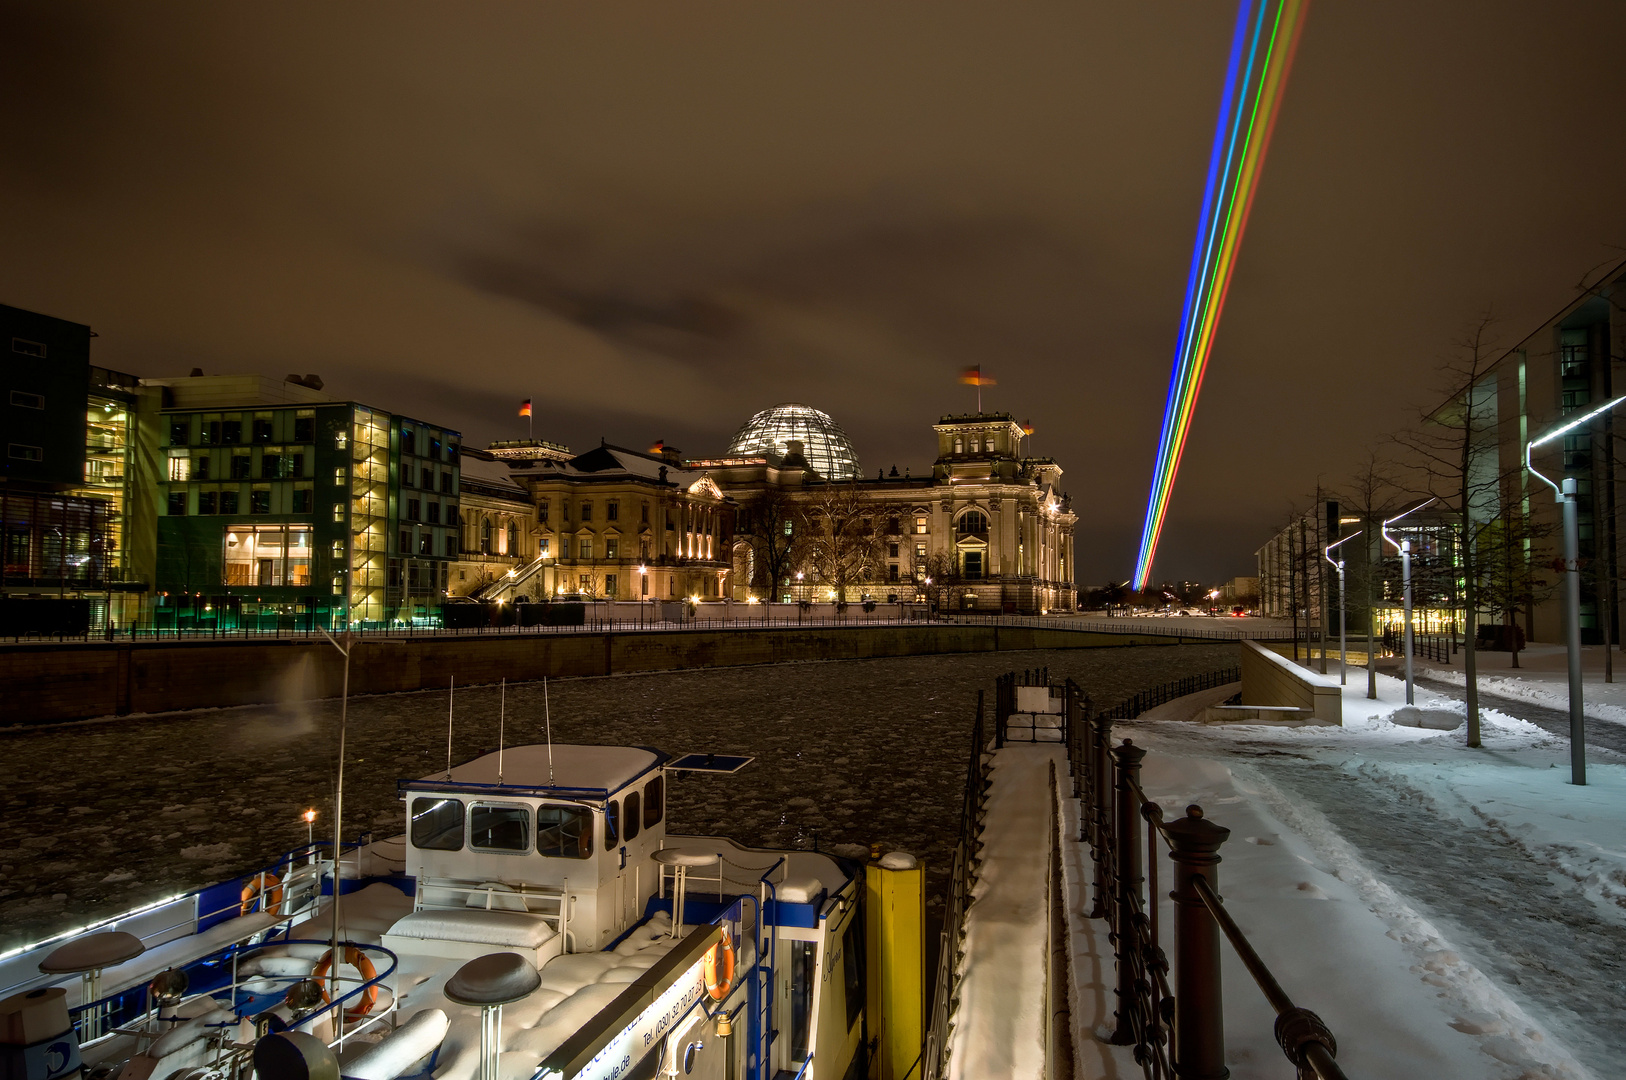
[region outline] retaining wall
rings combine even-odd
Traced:
[[[1241,704],[1245,706],[1290,706],[1300,708],[1313,718],[1310,723],[1342,726],[1342,693],[1337,679],[1308,671],[1282,655],[1253,641],[1243,641],[1241,660],[1242,686]]]
[[[761,664],[800,660],[845,660],[963,652],[1177,644],[1169,638],[1016,626],[942,624],[916,626],[785,628],[641,632],[514,634],[360,638],[352,648],[350,691],[361,695],[445,687],[454,674],[459,685],[638,672]],[[339,696],[344,660],[325,639],[297,639],[0,645],[0,726]]]

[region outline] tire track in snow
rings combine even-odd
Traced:
[[[1626,926],[1607,921],[1574,883],[1556,876],[1499,830],[1471,826],[1471,807],[1441,807],[1432,796],[1377,766],[1359,765],[1353,770],[1320,763],[1274,760],[1267,764],[1233,765],[1239,781],[1253,784],[1274,815],[1310,840],[1341,879],[1351,884],[1419,958],[1417,972],[1464,1012],[1459,1029],[1484,1036],[1484,1052],[1533,1076],[1614,1075],[1626,1031]],[[1462,941],[1483,942],[1484,948],[1465,961]],[[1562,1048],[1544,1038],[1543,1028],[1563,1039]]]

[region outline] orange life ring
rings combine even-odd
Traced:
[[[357,969],[365,982],[370,982],[378,976],[375,966],[359,948],[347,945],[344,949],[344,963]],[[354,1021],[366,1016],[376,1004],[379,990],[375,984],[366,986],[359,1001],[345,1009],[345,1019]],[[323,983],[333,958],[333,952],[330,948],[318,963],[310,976],[312,980]],[[324,984],[322,996],[324,1003],[329,1003],[331,998]]]
[[[283,896],[283,887],[279,878],[274,873],[266,872],[252,876],[243,887],[241,891],[240,915],[246,916],[254,909],[256,901],[263,893],[265,897],[264,908],[268,910],[279,907]]]
[[[703,958],[703,977],[707,992],[712,999],[719,1002],[725,999],[733,986],[736,966],[736,954],[726,929],[721,941],[710,949]]]

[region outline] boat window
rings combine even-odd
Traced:
[[[470,812],[470,847],[477,850],[524,852],[529,851],[529,811],[527,807],[508,804],[475,803]]]
[[[843,935],[844,982],[847,1020],[849,1031],[857,1022],[862,1010],[864,995],[864,963],[865,957],[864,920],[856,917],[851,919]]]
[[[586,858],[593,853],[593,816],[591,810],[583,807],[541,805],[537,808],[538,854],[549,857]]]
[[[653,827],[661,822],[664,808],[663,793],[663,780],[659,775],[651,779],[644,790],[644,804],[642,822],[645,828]]]
[[[632,841],[640,832],[640,795],[636,792],[631,792],[625,797],[624,806],[624,841]]]
[[[818,984],[818,972],[816,960],[817,943],[810,941],[793,941],[788,943],[791,947],[791,1036],[790,1057],[793,1062],[804,1062],[808,1055],[811,1031],[810,1027],[812,1000]]]
[[[411,818],[411,840],[414,847],[421,849],[456,851],[463,847],[464,804],[460,800],[440,798],[418,798],[413,800]]]
[[[620,804],[615,800],[611,800],[606,803],[605,816],[605,842],[607,846],[612,846],[618,843]]]

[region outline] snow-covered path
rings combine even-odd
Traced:
[[[1496,693],[1481,686],[1479,693],[1481,709],[1490,708],[1532,723],[1550,733],[1568,741],[1570,726],[1567,704],[1561,707],[1529,700],[1523,700]],[[1626,755],[1626,726],[1588,714],[1584,741],[1589,748],[1600,748]],[[1457,701],[1465,701],[1465,689],[1462,683],[1413,675],[1416,684]]]

